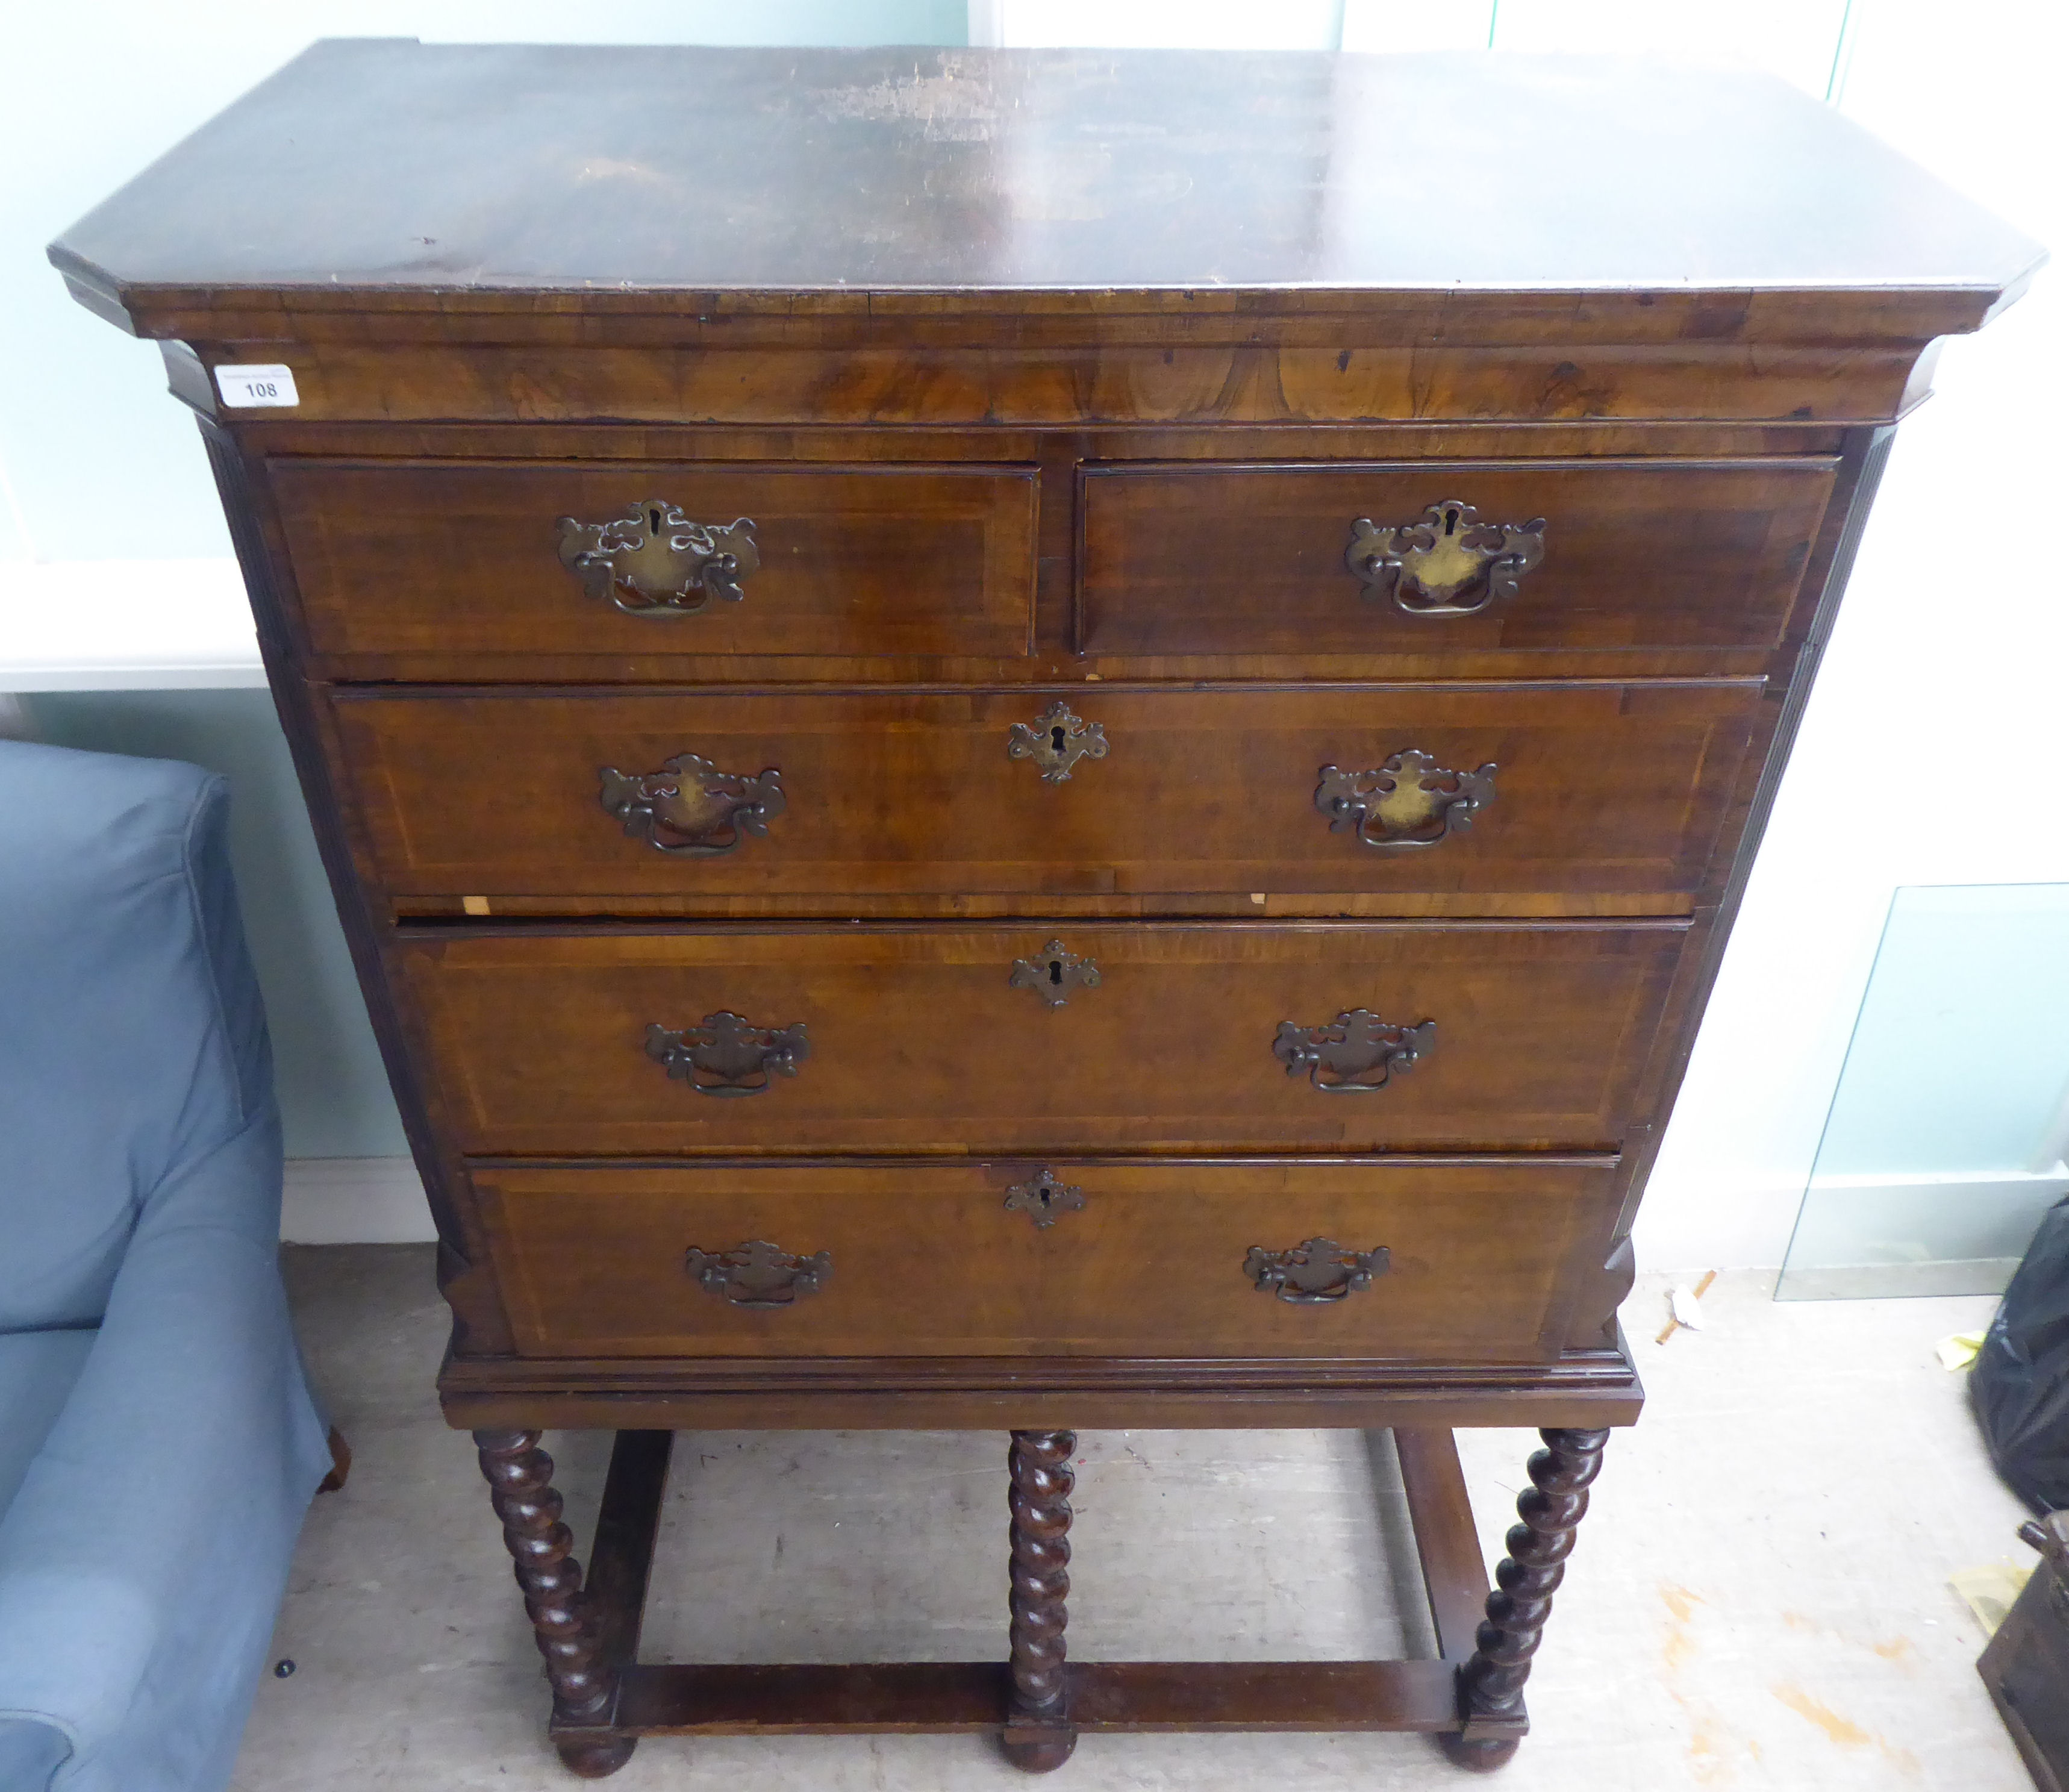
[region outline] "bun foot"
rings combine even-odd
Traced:
[[[1016,1738],[1009,1732],[1000,1738],[1002,1749],[1009,1762],[1022,1771],[1031,1774],[1051,1772],[1060,1767],[1072,1756],[1077,1739],[1075,1731],[1040,1733],[1030,1737]]]
[[[625,1765],[634,1753],[637,1737],[613,1737],[593,1740],[562,1741],[555,1745],[563,1765],[569,1773],[585,1778],[604,1778]]]
[[[1490,1772],[1506,1765],[1517,1752],[1519,1740],[1511,1737],[1468,1741],[1455,1733],[1441,1735],[1440,1740],[1447,1754],[1454,1765],[1474,1771]]]

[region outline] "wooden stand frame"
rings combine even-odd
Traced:
[[[1067,1663],[1064,1647],[1073,1432],[1013,1431],[1009,1452],[1012,1574],[1007,1661],[936,1663],[692,1665],[641,1663],[638,1645],[675,1434],[663,1430],[617,1432],[586,1587],[537,1431],[477,1431],[474,1435],[555,1692],[549,1734],[571,1772],[599,1778],[623,1765],[642,1735],[994,1732],[1014,1762],[1032,1772],[1061,1766],[1084,1731],[1406,1731],[1436,1735],[1460,1765],[1485,1770],[1507,1761],[1528,1727],[1521,1692],[1609,1435],[1606,1430],[1546,1429],[1491,1591],[1451,1431],[1397,1427],[1393,1434],[1439,1652],[1434,1659],[1361,1661]]]

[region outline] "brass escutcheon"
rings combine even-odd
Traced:
[[[1109,747],[1101,725],[1082,721],[1060,698],[1032,725],[1014,724],[1010,731],[1007,748],[1010,759],[1030,758],[1042,768],[1043,780],[1053,785],[1070,780],[1072,768],[1083,760],[1106,757]]]

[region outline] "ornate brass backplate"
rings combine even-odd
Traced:
[[[1031,989],[1051,1008],[1066,1004],[1073,990],[1096,988],[1101,979],[1096,961],[1068,953],[1060,940],[1053,939],[1044,946],[1039,957],[1015,960],[1010,978],[1010,987]]]
[[[754,523],[745,517],[724,526],[694,522],[665,499],[642,500],[624,516],[593,525],[563,516],[554,524],[560,561],[579,578],[590,596],[610,602],[626,614],[642,617],[684,616],[700,613],[714,600],[739,602],[745,595],[741,582],[760,566]]]
[[[724,1251],[710,1252],[692,1247],[686,1252],[686,1272],[705,1291],[741,1308],[765,1310],[786,1308],[825,1288],[832,1267],[830,1253],[822,1250],[808,1257],[793,1256],[765,1240],[749,1240]]]
[[[720,1098],[738,1098],[765,1092],[775,1076],[794,1076],[810,1051],[803,1023],[777,1029],[758,1027],[730,1010],[707,1014],[697,1026],[677,1031],[655,1023],[647,1027],[644,1046],[647,1055],[665,1066],[670,1079],[686,1081],[696,1092]]]
[[[1436,845],[1452,831],[1469,827],[1473,814],[1494,800],[1496,765],[1489,762],[1469,773],[1450,770],[1420,749],[1407,749],[1391,755],[1371,771],[1345,771],[1333,765],[1320,766],[1314,802],[1317,810],[1329,818],[1332,832],[1353,832],[1361,843],[1381,850]]]
[[[1412,1027],[1387,1023],[1363,1008],[1340,1014],[1332,1023],[1310,1028],[1290,1022],[1280,1023],[1272,1050],[1290,1076],[1307,1076],[1316,1088],[1324,1093],[1373,1092],[1384,1087],[1394,1071],[1406,1072],[1434,1047],[1437,1023],[1428,1018]]]
[[[1054,784],[1070,780],[1072,768],[1082,759],[1103,759],[1109,749],[1101,725],[1082,721],[1060,698],[1032,725],[1014,724],[1010,731],[1007,748],[1010,759],[1031,759],[1042,768],[1043,781]]]
[[[716,856],[732,851],[746,835],[766,837],[769,823],[787,806],[779,769],[773,767],[754,777],[724,773],[702,756],[686,753],[665,761],[659,773],[628,775],[610,767],[599,768],[600,806],[619,820],[627,837],[642,838],[659,851],[678,856]]]
[[[1389,597],[1406,614],[1436,616],[1470,614],[1515,594],[1520,581],[1544,557],[1546,520],[1542,516],[1520,525],[1481,521],[1475,507],[1448,498],[1426,508],[1418,521],[1399,525],[1377,525],[1366,517],[1354,520],[1345,564],[1372,595]]]
[[[1003,1205],[1007,1210],[1028,1213],[1037,1229],[1050,1228],[1062,1213],[1081,1210],[1088,1204],[1081,1187],[1059,1184],[1052,1170],[1043,1166],[1030,1182],[1014,1185],[1007,1190]]]
[[[1290,1304],[1313,1304],[1341,1302],[1352,1293],[1369,1287],[1374,1277],[1390,1268],[1391,1252],[1384,1246],[1365,1252],[1349,1249],[1325,1237],[1316,1237],[1290,1249],[1275,1251],[1253,1246],[1247,1253],[1243,1267],[1255,1288]]]

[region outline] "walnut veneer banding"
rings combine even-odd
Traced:
[[[728,1163],[667,1168],[484,1167],[475,1177],[515,1293],[520,1349],[602,1357],[826,1357],[1168,1353],[1211,1357],[1298,1356],[1531,1364],[1557,1354],[1569,1263],[1611,1197],[1614,1172],[1606,1168],[1491,1162],[1432,1167],[1279,1160],[1253,1163],[1061,1162],[1057,1168],[1084,1194],[1083,1206],[1046,1230],[1006,1208],[1005,1194],[1027,1173],[1015,1162]],[[810,1299],[770,1311],[744,1310],[685,1288],[681,1239],[732,1245],[737,1235],[826,1255],[833,1272]],[[1388,1270],[1354,1300],[1316,1308],[1259,1296],[1245,1257],[1322,1234],[1390,1253]]]
[[[394,955],[455,1142],[471,1153],[1091,1149],[1604,1149],[1623,1137],[1657,1014],[1687,933],[1686,922],[1545,925],[1101,924],[1050,931],[1024,926],[721,925],[694,929],[410,933]],[[1389,1019],[1436,1021],[1440,1043],[1413,1072],[1369,1097],[1332,1096],[1288,1074],[1275,1046],[1285,1023],[1314,1026],[1344,1010],[1385,1004]],[[681,1028],[719,1009],[806,1034],[810,1056],[753,1100],[700,1100],[648,1056],[649,1027]],[[1097,965],[1099,985],[1045,1002],[1016,966],[1053,957],[1057,947]]]
[[[341,695],[335,714],[346,768],[386,888],[403,900],[485,891],[565,898],[577,912],[610,896],[816,896],[835,914],[878,896],[1224,892],[1573,896],[1647,896],[1699,890],[1761,706],[1761,689],[1751,683],[1188,691],[1081,688],[1071,694],[1077,714],[1100,725],[1110,750],[1054,784],[1010,757],[1009,736],[1037,707],[1022,695],[977,690],[916,693],[565,691],[547,696],[456,692]],[[785,810],[749,850],[684,859],[657,853],[598,806],[598,767],[651,772],[688,751],[737,773],[778,772]],[[1315,797],[1324,766],[1374,767],[1406,749],[1470,769],[1498,762],[1500,797],[1472,827],[1429,851],[1379,854],[1332,830]]]
[[[1430,651],[1769,648],[1777,644],[1837,470],[1829,457],[1735,463],[1572,462],[1088,468],[1084,476],[1080,632],[1084,651],[1102,654]],[[1372,594],[1345,567],[1357,521],[1411,525],[1444,498],[1464,499],[1483,516],[1543,521],[1541,556],[1513,591],[1464,614],[1422,612]]]
[[[582,466],[420,463],[360,464],[295,460],[277,468],[274,481],[312,646],[339,656],[439,649],[499,656],[569,652],[782,655],[1011,654],[1026,651],[1032,614],[1036,480],[1029,467],[812,467],[641,463]],[[558,555],[559,518],[611,518],[652,494],[704,517],[751,517],[760,561],[737,602],[716,602],[695,613],[633,615],[590,594]]]

